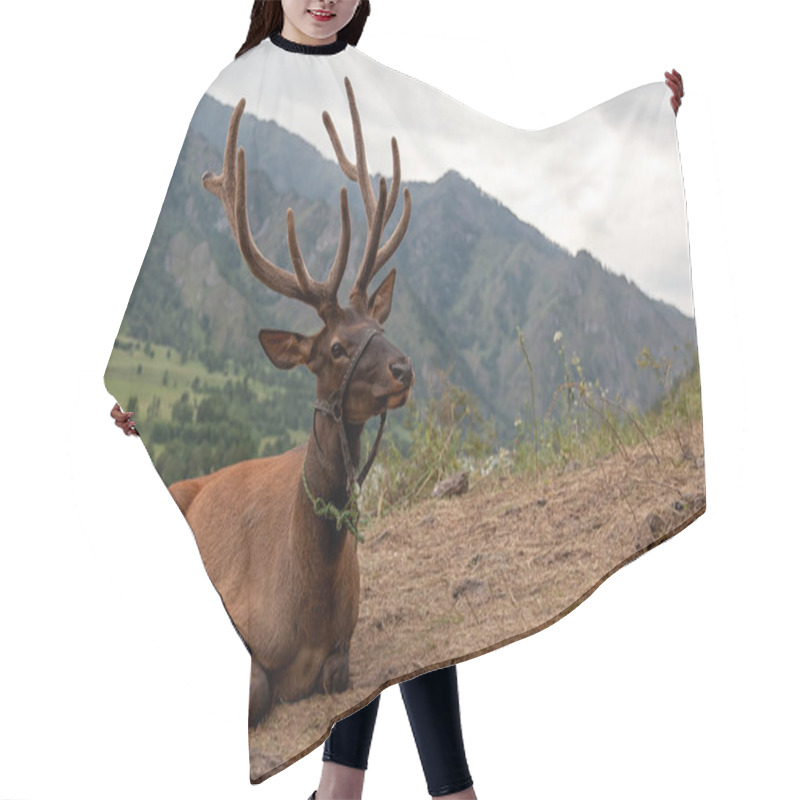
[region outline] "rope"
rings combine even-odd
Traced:
[[[348,499],[344,508],[340,509],[330,502],[313,496],[309,488],[305,472],[305,457],[303,462],[302,473],[303,486],[317,516],[335,521],[337,531],[341,531],[342,525],[346,525],[355,538],[357,544],[366,540],[357,530],[360,514],[358,506],[358,496],[363,482],[375,458],[386,419],[386,410],[382,411],[379,429],[367,461],[357,479],[353,476],[355,471],[346,435],[343,416],[343,402],[350,380],[357,364],[371,339],[380,333],[380,328],[374,328],[362,340],[357,351],[352,356],[346,370],[340,387],[332,396],[330,400],[316,400],[312,428],[318,451],[322,455],[322,449],[316,431],[316,411],[320,410],[329,415],[337,424],[346,474],[346,488]]]
[[[302,468],[302,480],[307,495],[312,504],[314,512],[317,516],[330,519],[335,521],[337,531],[340,531],[345,524],[356,540],[356,546],[361,542],[365,541],[364,537],[359,533],[357,528],[360,516],[360,511],[358,507],[358,496],[360,487],[356,485],[344,508],[340,509],[331,502],[313,496],[309,488],[305,471],[305,459]]]

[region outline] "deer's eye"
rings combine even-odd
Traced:
[[[332,345],[331,350],[332,356],[335,358],[339,358],[345,354],[344,348],[337,342]]]

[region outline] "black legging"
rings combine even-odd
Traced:
[[[473,785],[466,759],[461,728],[456,669],[452,666],[430,672],[400,684],[401,691],[426,779],[430,795],[436,797],[467,789]],[[362,770],[366,769],[380,699],[380,695],[369,704],[357,712],[335,724],[324,746],[323,761],[329,761]]]

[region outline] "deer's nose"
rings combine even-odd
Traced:
[[[408,388],[411,382],[413,375],[412,363],[410,357],[406,357],[402,360],[394,363],[389,367],[394,378],[406,388]]]

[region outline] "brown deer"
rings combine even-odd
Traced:
[[[345,691],[349,682],[349,648],[359,609],[359,569],[356,550],[357,492],[376,453],[388,409],[404,406],[415,378],[410,359],[384,337],[382,325],[390,314],[396,272],[392,268],[376,291],[368,296],[370,281],[397,249],[408,227],[412,204],[406,187],[402,215],[390,238],[381,246],[381,238],[400,191],[400,159],[396,140],[392,138],[393,176],[390,189],[381,177],[377,200],[369,178],[360,119],[351,83],[345,78],[356,148],[355,164],[347,158],[328,112],[322,117],[344,174],[360,186],[368,224],[367,242],[347,307],[341,308],[336,297],[347,264],[351,225],[346,188],[340,194],[341,232],[337,254],[326,281],[318,282],[309,275],[299,246],[292,209],[287,211],[287,235],[295,275],[266,260],[254,242],[247,217],[245,153],[236,149],[245,100],[239,101],[230,121],[221,175],[203,174],[202,185],[220,199],[244,260],[256,278],[273,290],[313,306],[325,325],[314,337],[280,330],[260,330],[258,339],[272,363],[282,370],[304,365],[316,375],[315,410],[308,442],[280,455],[238,463],[207,476],[173,484],[169,490],[192,528],[208,574],[252,656],[249,721],[252,729],[268,715],[275,701],[293,701],[317,692]],[[369,418],[381,414],[381,424],[368,460],[357,479],[363,426]]]

